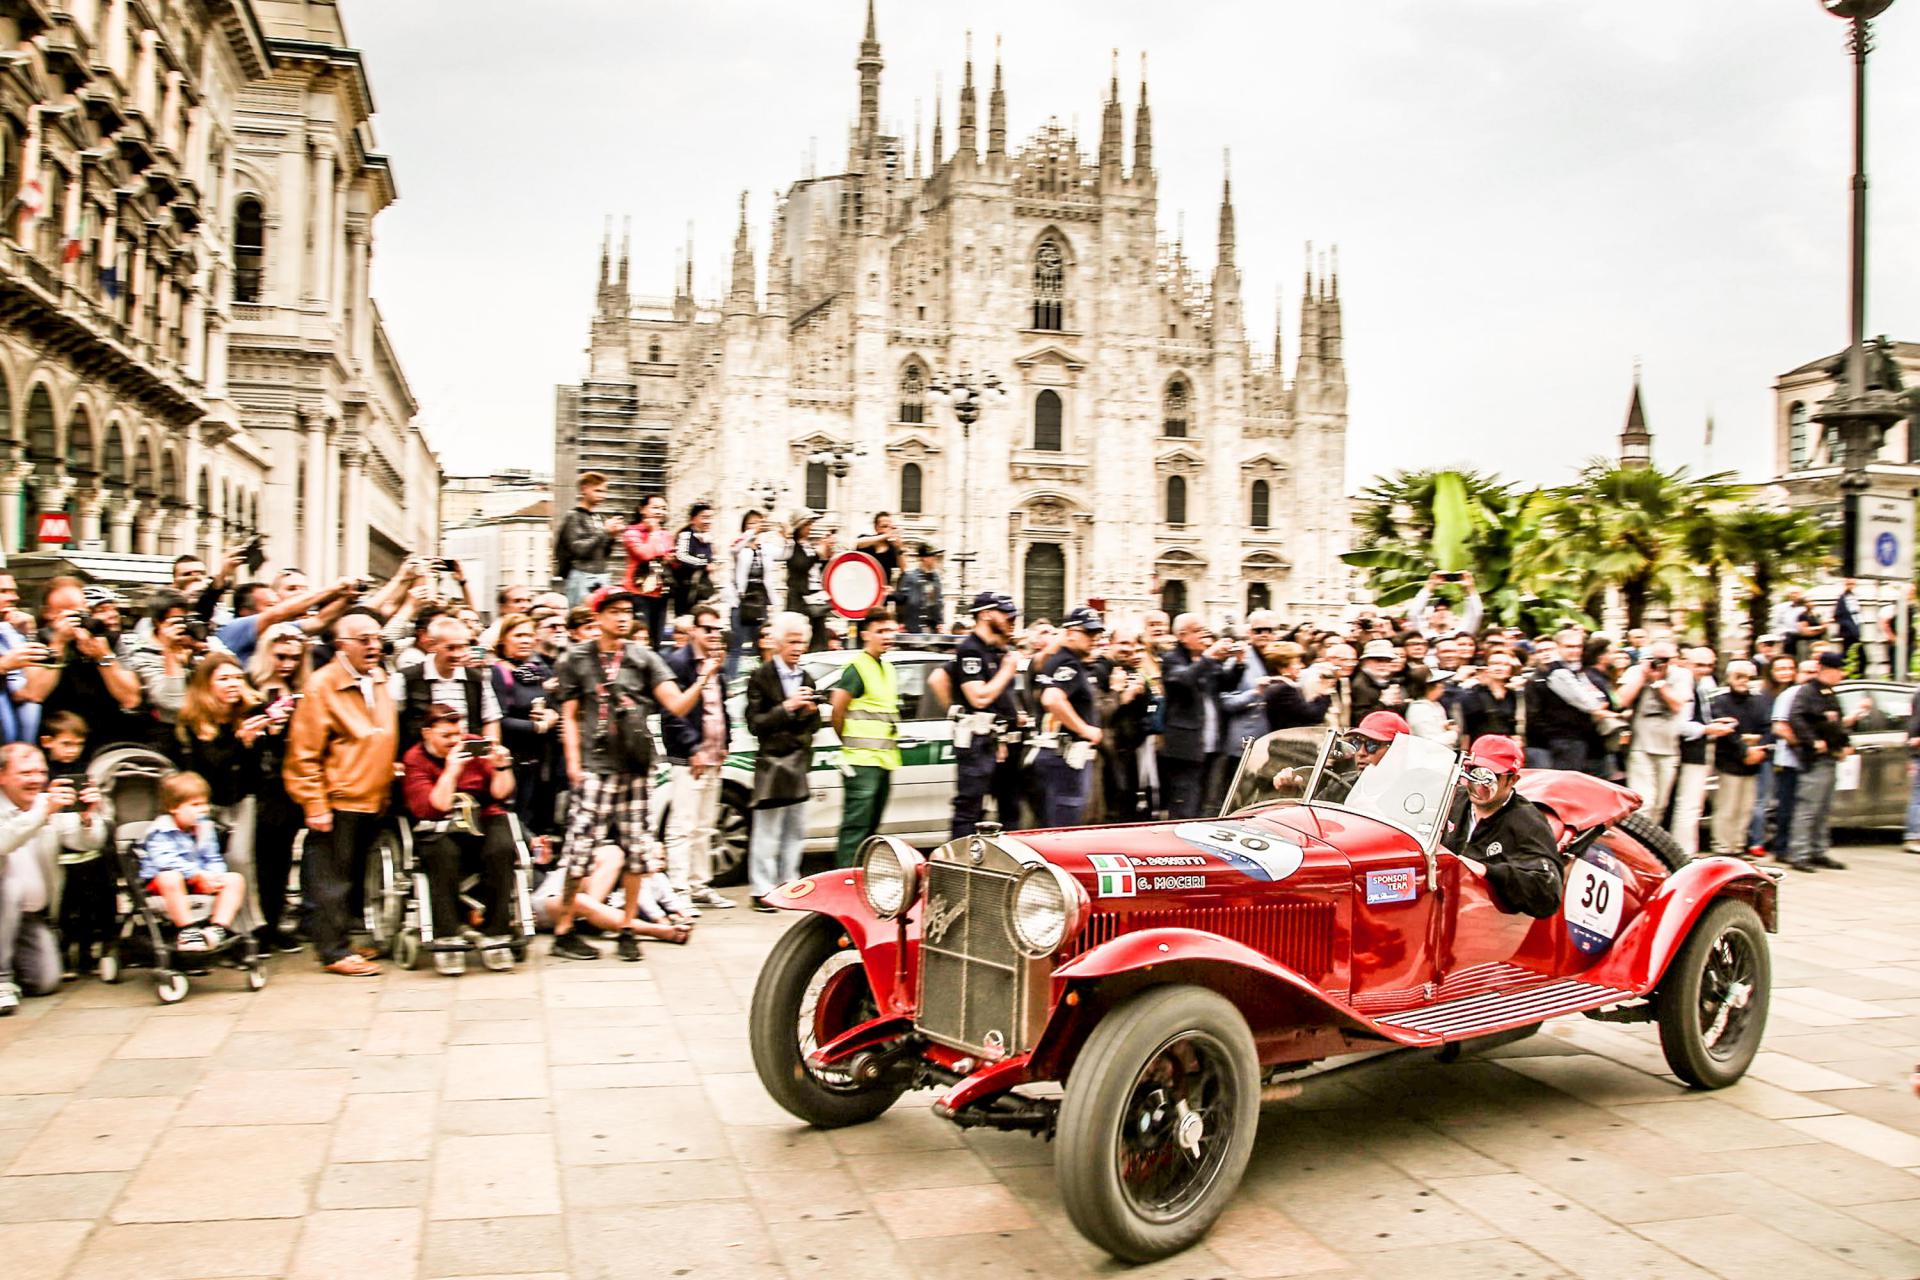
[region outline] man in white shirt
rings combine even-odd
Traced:
[[[1484,613],[1484,605],[1470,572],[1463,572],[1456,576],[1434,572],[1407,606],[1408,625],[1430,637],[1452,636],[1459,633],[1478,634]],[[1444,584],[1460,585],[1465,594],[1461,613],[1456,617],[1450,605],[1444,601],[1432,602],[1434,588]]]
[[[1687,705],[1681,710],[1677,731],[1680,742],[1679,766],[1675,791],[1672,833],[1682,850],[1691,856],[1699,855],[1699,828],[1704,810],[1706,786],[1711,770],[1710,757],[1716,740],[1736,730],[1737,724],[1730,718],[1715,720],[1710,711],[1712,697],[1717,693],[1714,677],[1716,658],[1712,648],[1700,647],[1689,650],[1675,665],[1685,665],[1692,678]]]
[[[59,942],[49,921],[57,916],[59,883],[58,851],[93,852],[104,848],[109,837],[99,797],[90,784],[77,792],[69,780],[49,786],[47,763],[38,748],[24,742],[0,746],[0,1016],[14,1014],[22,993],[38,997],[58,991],[62,976]]]
[[[441,615],[430,622],[425,635],[423,662],[395,673],[393,690],[400,713],[400,741],[404,750],[418,741],[428,708],[437,701],[464,711],[466,733],[500,741],[502,714],[483,655],[473,653],[473,632],[466,623],[451,615]]]

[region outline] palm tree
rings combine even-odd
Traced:
[[[1751,636],[1756,637],[1766,632],[1771,598],[1777,584],[1795,578],[1812,576],[1830,563],[1837,550],[1837,532],[1814,512],[1803,509],[1769,509],[1748,508],[1729,512],[1720,521],[1720,540],[1726,564],[1739,568],[1745,577],[1745,608]]]
[[[1543,519],[1542,570],[1566,581],[1591,615],[1599,615],[1609,589],[1619,590],[1629,629],[1643,626],[1649,605],[1691,598],[1692,559],[1687,530],[1698,514],[1712,506],[1736,500],[1741,491],[1726,472],[1695,478],[1683,468],[1667,471],[1652,467],[1622,467],[1609,458],[1590,459],[1573,484],[1553,491]]]

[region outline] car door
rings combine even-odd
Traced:
[[[1875,707],[1877,731],[1872,774],[1864,777],[1866,789],[1859,825],[1871,827],[1904,826],[1906,804],[1910,788],[1908,769],[1910,754],[1906,744],[1906,729],[1911,715],[1914,692],[1910,687],[1889,684],[1875,686],[1869,691]]]
[[[895,777],[882,830],[905,837],[944,837],[950,825],[954,770],[951,743],[951,722],[927,686],[928,677],[945,660],[939,656],[912,653],[901,656],[895,663],[901,704],[899,730],[902,765]]]

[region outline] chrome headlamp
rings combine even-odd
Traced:
[[[887,836],[874,836],[864,846],[862,861],[862,892],[867,905],[877,918],[887,920],[903,915],[917,899],[924,877],[924,859],[916,850],[898,839]]]
[[[1051,863],[1041,863],[1026,870],[1016,883],[1008,928],[1016,948],[1031,959],[1054,954],[1084,925],[1088,909],[1087,894],[1069,874]]]

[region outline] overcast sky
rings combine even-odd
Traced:
[[[1084,152],[1095,152],[1112,48],[1119,47],[1130,148],[1140,51],[1148,52],[1162,233],[1171,240],[1183,210],[1189,257],[1212,263],[1223,148],[1230,147],[1249,330],[1267,347],[1278,284],[1291,364],[1305,241],[1339,244],[1351,399],[1349,486],[1399,466],[1468,464],[1532,481],[1561,481],[1585,456],[1614,448],[1638,357],[1658,462],[1700,468],[1706,415],[1718,419],[1711,465],[1767,474],[1774,376],[1844,345],[1850,69],[1841,25],[1810,0],[1243,0],[879,1],[883,118],[909,132],[918,106],[930,132],[936,75],[943,77],[951,144],[966,29],[973,28],[978,75],[989,77],[995,32],[1003,33],[1012,147],[1051,118],[1078,125]],[[364,51],[401,198],[378,222],[373,287],[448,473],[551,464],[553,386],[581,377],[603,217],[633,217],[635,292],[666,294],[691,219],[698,293],[716,299],[726,290],[738,192],[748,189],[754,246],[764,280],[771,195],[802,175],[811,139],[828,173],[844,158],[865,0],[341,0],[350,39]],[[1907,0],[1879,22],[1872,84],[1875,241],[1868,332],[1920,339],[1920,0]]]

